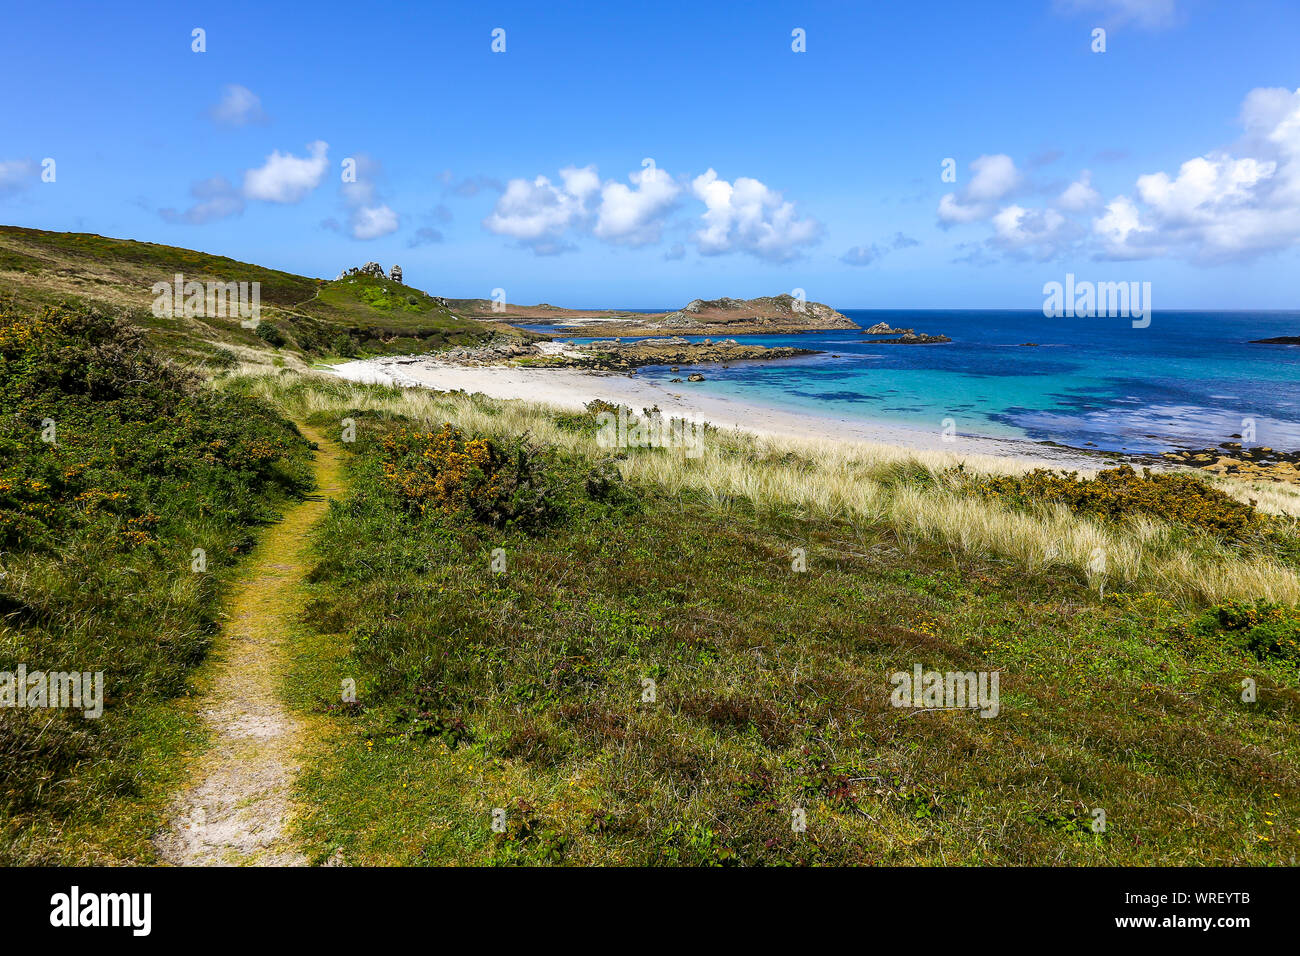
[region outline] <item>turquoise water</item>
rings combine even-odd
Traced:
[[[958,434],[1021,438],[1120,451],[1153,452],[1217,444],[1245,431],[1244,419],[1254,419],[1255,443],[1286,450],[1300,449],[1300,346],[1251,345],[1249,339],[1300,334],[1300,312],[1155,312],[1146,329],[1135,329],[1128,318],[1045,318],[1040,311],[844,311],[864,328],[878,322],[953,337],[950,344],[923,346],[880,345],[858,332],[828,332],[797,335],[736,337],[741,341],[817,349],[826,354],[784,361],[700,367],[707,379],[689,388],[788,410],[941,429],[945,418],[953,418]],[[637,373],[660,382],[675,376],[665,367],[651,367]]]

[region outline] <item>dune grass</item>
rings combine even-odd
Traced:
[[[966,479],[972,476],[1024,475],[1036,466],[1031,461],[915,450],[865,443],[761,437],[709,430],[705,455],[692,459],[680,449],[625,449],[616,458],[624,479],[674,495],[697,494],[719,507],[740,499],[760,511],[881,522],[902,536],[924,538],[963,553],[996,555],[1026,568],[1059,567],[1094,587],[1142,588],[1159,592],[1186,607],[1237,598],[1300,603],[1300,571],[1293,559],[1299,526],[1300,498],[1278,488],[1268,501],[1279,548],[1245,549],[1144,516],[1119,524],[1102,522],[1047,501],[1027,510],[971,494]],[[341,419],[354,411],[400,417],[431,427],[449,421],[471,433],[502,437],[528,434],[534,440],[597,461],[611,456],[598,442],[595,428],[566,429],[564,414],[533,403],[493,401],[482,396],[372,386],[244,366],[229,381],[231,386],[282,406],[291,415]],[[1097,553],[1104,555],[1104,571],[1098,572]]]

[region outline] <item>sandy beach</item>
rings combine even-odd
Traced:
[[[526,368],[506,366],[463,366],[425,356],[387,356],[348,362],[328,367],[329,372],[351,381],[483,394],[493,398],[526,400],[574,410],[597,398],[631,407],[635,411],[656,406],[666,415],[764,435],[866,442],[967,455],[987,455],[1073,468],[1094,469],[1105,463],[1087,453],[1020,440],[957,435],[946,441],[938,428],[931,430],[890,423],[786,411],[696,391],[688,384],[668,386],[627,374],[559,368]]]

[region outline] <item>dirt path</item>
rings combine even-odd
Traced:
[[[289,866],[307,863],[291,843],[285,826],[292,813],[290,790],[297,767],[301,725],[281,701],[280,688],[285,669],[286,641],[298,609],[298,590],[306,571],[310,528],[324,516],[330,496],[337,497],[342,489],[341,457],[335,445],[315,429],[300,425],[303,434],[320,446],[313,465],[319,492],[304,502],[288,506],[283,520],[268,529],[227,599],[227,623],[216,645],[203,713],[212,733],[212,746],[199,758],[194,782],[175,802],[167,827],[154,838],[162,862],[177,865],[244,865]]]

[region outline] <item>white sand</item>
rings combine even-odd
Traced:
[[[1013,458],[1064,467],[1094,469],[1105,463],[1080,452],[1043,446],[1030,441],[956,435],[952,441],[945,441],[937,424],[933,430],[895,424],[786,411],[705,393],[692,384],[661,384],[624,373],[496,366],[462,366],[423,356],[392,356],[353,361],[330,367],[330,372],[352,381],[483,394],[498,399],[520,399],[577,410],[595,398],[629,406],[636,412],[657,405],[665,415],[768,435],[872,442],[917,449]]]

